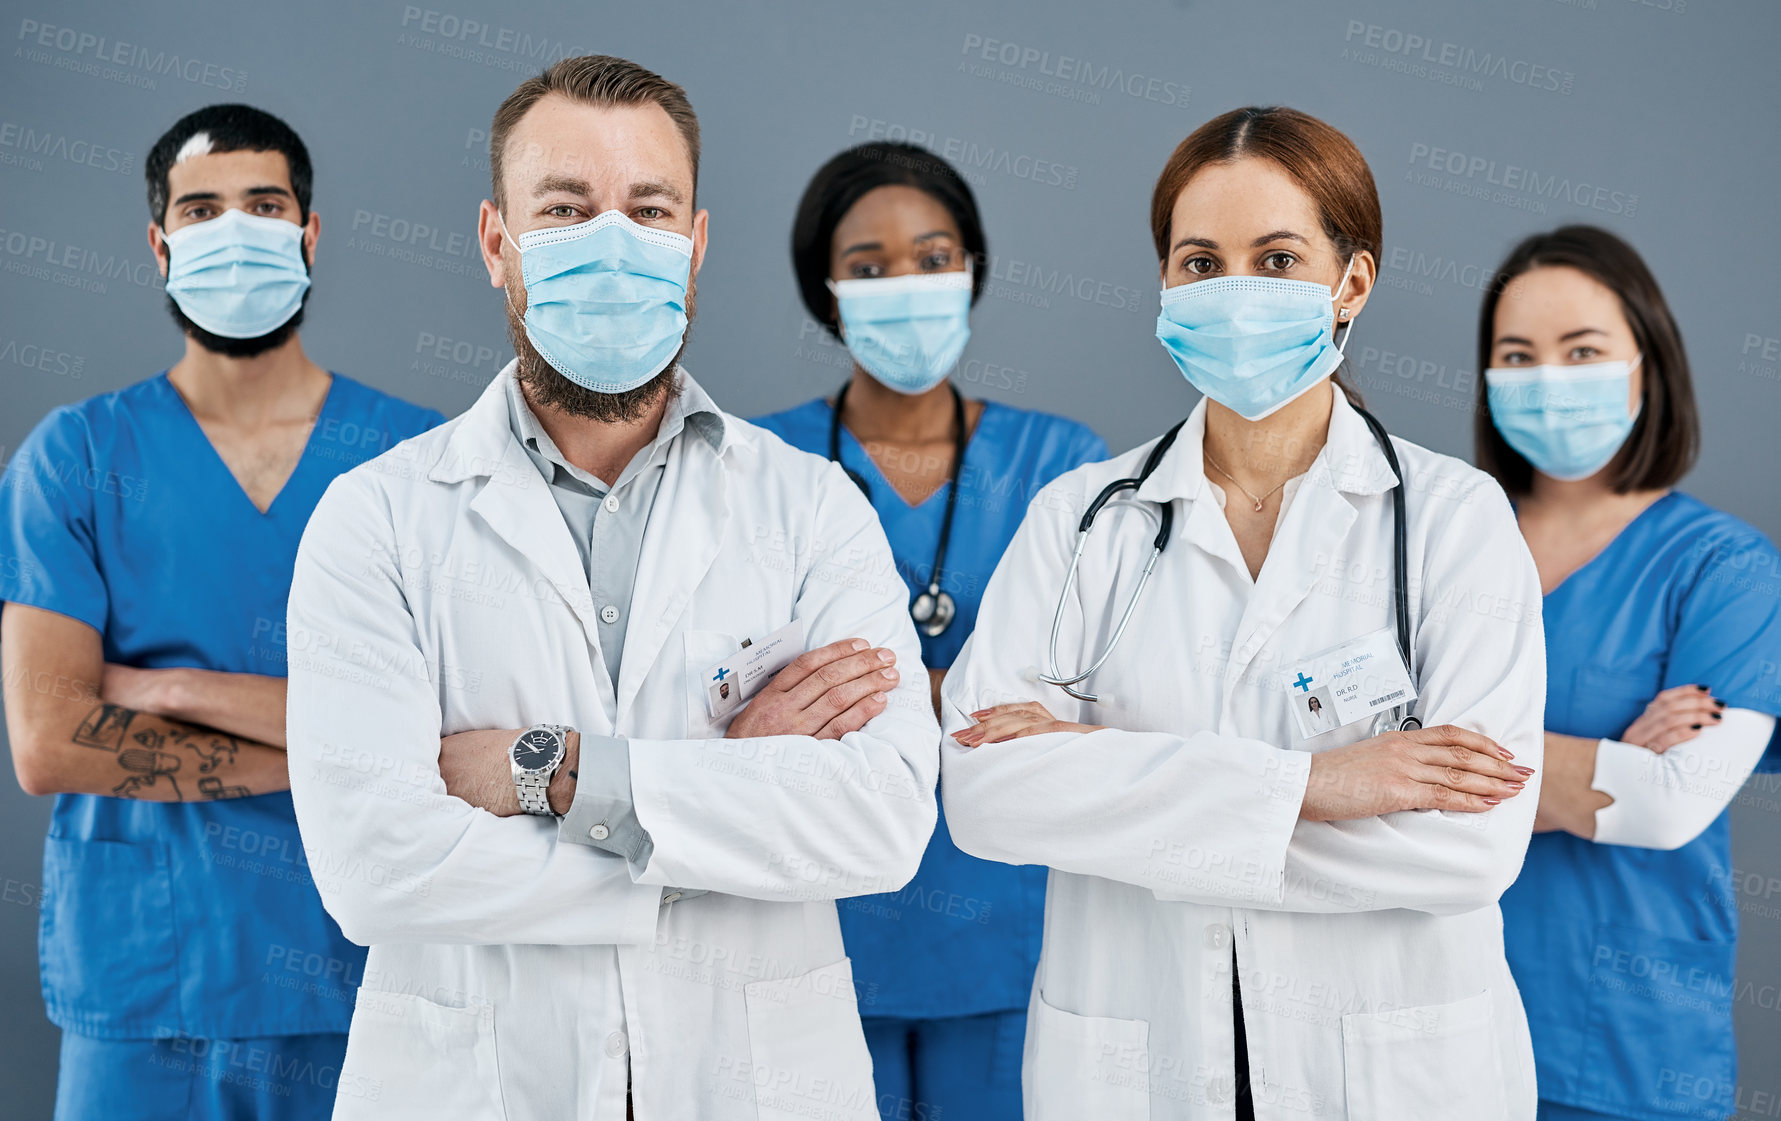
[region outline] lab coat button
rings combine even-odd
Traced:
[[[620,506],[619,500],[614,495],[608,494],[603,504],[605,510],[609,513],[615,513],[619,510]]]
[[[626,1054],[628,1047],[628,1041],[624,1032],[614,1031],[607,1036],[605,1043],[605,1052],[609,1057],[618,1058]]]
[[[602,621],[607,624],[613,624],[618,620],[619,612],[616,606],[608,604],[600,610],[600,617]]]
[[[1230,929],[1222,923],[1209,925],[1205,931],[1205,940],[1208,947],[1214,949],[1219,949],[1229,944],[1230,938]]]
[[[682,898],[682,892],[676,890],[665,895],[662,901],[663,905],[671,904]]]
[[[589,830],[589,836],[596,841],[603,841],[609,838],[610,831],[607,825],[602,822],[593,826]]]

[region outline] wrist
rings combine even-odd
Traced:
[[[197,684],[198,671],[184,666],[148,671],[153,688],[149,691],[150,711],[157,715],[190,723],[204,723],[193,710],[198,693]]]
[[[564,739],[565,753],[547,788],[546,795],[552,812],[560,817],[568,812],[573,803],[577,785],[580,735],[578,731],[572,729],[566,733]]]
[[[1594,788],[1594,774],[1599,740],[1547,732],[1540,798],[1549,805],[1553,820],[1562,830],[1585,839],[1594,839],[1595,811],[1613,800]]]

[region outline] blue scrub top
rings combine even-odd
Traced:
[[[50,610],[86,622],[101,633],[106,661],[145,668],[183,667],[284,677],[286,603],[299,536],[332,478],[444,419],[336,374],[294,473],[265,515],[249,501],[164,373],[116,392],[55,409],[27,436],[0,483],[0,599]],[[365,951],[346,940],[320,904],[303,851],[288,791],[228,800],[158,803],[82,794],[57,795],[45,848],[40,943],[43,989],[49,1018],[64,1030],[106,1039],[258,1037],[347,1030]]]
[[[918,1018],[965,1016],[1026,1007],[1038,959],[1047,869],[986,862],[962,853],[952,842],[942,813],[915,879],[901,891],[844,900],[839,905],[840,922],[859,991],[861,1015]],[[987,581],[1024,516],[1030,497],[1059,475],[1079,465],[1107,458],[1107,445],[1082,424],[1042,413],[987,402],[966,449],[942,586],[955,600],[958,615],[940,637],[920,636],[926,668],[949,668],[974,626]],[[856,439],[843,428],[839,449],[844,465],[864,476],[910,596],[926,589],[947,503],[947,485],[913,508],[898,493]],[[820,399],[754,421],[799,448],[826,457],[832,408]]]
[[[1732,1017],[1738,888],[1731,861],[1728,809],[1694,841],[1672,851],[1599,844],[1560,831],[1534,835],[1520,876],[1501,900],[1507,956],[1528,1012],[1541,1099],[1634,1118],[1722,1117],[1732,1112],[1736,1070]],[[1672,492],[1648,507],[1598,555],[1543,598],[1549,672],[1545,727],[1556,734],[1618,739],[1660,690],[1702,683],[1730,706],[1781,715],[1781,555],[1759,531],[1682,493]],[[1781,764],[1780,734],[1770,743],[1763,769]]]

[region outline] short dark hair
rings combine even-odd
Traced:
[[[195,136],[203,132],[209,141],[208,152],[263,151],[279,152],[286,158],[292,190],[300,209],[300,221],[307,222],[313,186],[313,172],[307,149],[298,135],[281,118],[245,104],[221,104],[203,107],[181,118],[156,141],[145,162],[149,207],[156,224],[164,224],[169,200],[169,173],[185,145]]]
[[[1493,476],[1510,496],[1530,492],[1534,467],[1504,440],[1491,417],[1483,372],[1490,366],[1495,330],[1495,313],[1509,282],[1538,266],[1562,266],[1580,271],[1615,293],[1642,356],[1641,410],[1627,439],[1608,465],[1613,492],[1669,488],[1689,472],[1699,455],[1700,429],[1689,367],[1679,328],[1647,264],[1628,243],[1601,227],[1570,225],[1526,238],[1510,252],[1485,290],[1478,330],[1478,407],[1475,414],[1475,453],[1478,466]]]
[[[534,77],[526,79],[504,100],[495,113],[489,135],[491,188],[498,210],[505,210],[503,188],[505,149],[510,134],[527,112],[545,96],[556,93],[579,103],[601,106],[659,105],[677,126],[688,149],[696,198],[701,149],[699,122],[682,87],[635,63],[615,56],[589,55],[562,59]]]
[[[851,148],[830,159],[812,178],[798,206],[792,233],[792,259],[804,305],[813,317],[839,338],[831,294],[827,288],[834,231],[849,211],[867,193],[881,186],[898,185],[914,187],[940,202],[958,226],[965,250],[973,261],[973,304],[980,298],[987,278],[987,247],[974,195],[960,174],[942,158],[919,146],[898,142],[873,142]]]

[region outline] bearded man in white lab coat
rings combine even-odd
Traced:
[[[504,289],[517,356],[464,415],[339,478],[320,503],[301,545],[289,606],[291,783],[311,869],[324,902],[348,937],[371,947],[342,1072],[336,1118],[877,1118],[871,1073],[833,899],[898,888],[912,877],[934,825],[938,734],[903,585],[872,509],[839,469],[721,411],[678,363],[709,220],[695,205],[699,127],[681,88],[621,58],[570,58],[518,87],[490,128],[493,200],[482,203],[479,239],[493,286]]]

